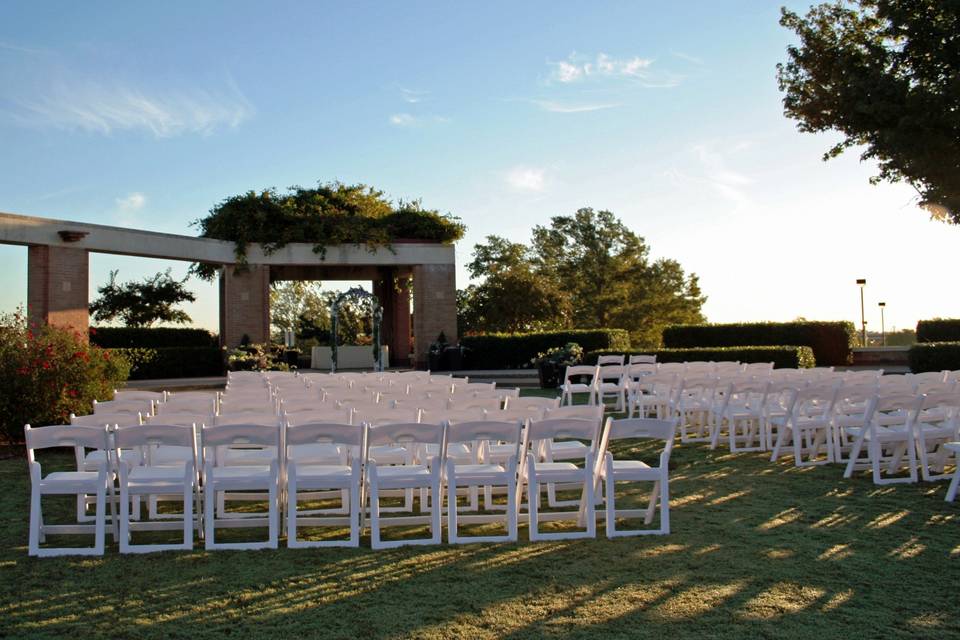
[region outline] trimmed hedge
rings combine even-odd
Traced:
[[[960,369],[960,341],[952,342],[934,342],[918,343],[910,347],[908,356],[911,372],[916,373],[931,371],[956,370]]]
[[[955,342],[960,341],[960,319],[936,319],[932,320],[922,320],[917,323],[916,330],[916,340],[920,343],[945,342]]]
[[[532,366],[531,361],[540,353],[555,347],[561,347],[570,342],[578,343],[585,351],[604,349],[615,349],[624,350],[630,348],[629,332],[621,329],[596,329],[594,330],[573,330],[527,333],[495,333],[461,337],[460,344],[465,348],[463,363],[464,369],[483,369],[526,368]]]
[[[156,348],[189,347],[219,347],[218,337],[205,329],[191,328],[172,328],[164,327],[158,328],[124,327],[90,327],[90,342],[105,348]]]
[[[774,362],[774,368],[809,368],[816,365],[814,354],[811,348],[806,346],[742,346],[736,347],[673,349],[622,350],[610,349],[591,351],[584,356],[584,364],[596,364],[599,355],[624,353],[628,355],[641,354],[656,355],[658,363],[671,362],[716,361],[738,361],[743,363],[766,362]]]
[[[109,349],[111,353],[121,354],[131,363],[131,369],[129,379],[134,380],[219,376],[224,374],[224,366],[223,353],[219,347],[166,347],[162,348],[125,348]]]
[[[680,325],[668,326],[663,332],[664,347],[672,349],[681,348],[766,346],[790,345],[807,346],[812,349],[818,366],[840,366],[852,363],[852,352],[856,337],[856,329],[851,321],[805,322]]]

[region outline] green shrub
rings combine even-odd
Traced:
[[[630,349],[629,333],[621,329],[596,329],[594,330],[575,330],[522,333],[494,333],[461,337],[461,345],[465,347],[464,360],[464,369],[475,369],[527,368],[533,366],[532,360],[539,354],[554,348],[559,348],[569,343],[578,343],[585,351],[601,349]]]
[[[68,329],[43,325],[30,328],[21,311],[0,316],[0,439],[6,442],[22,442],[23,426],[28,423],[34,426],[67,423],[70,413],[85,414],[91,413],[93,400],[110,400],[114,389],[127,379],[129,364],[126,360],[98,347],[90,345],[82,334]]]
[[[960,341],[960,319],[935,319],[931,320],[922,320],[917,323],[916,332],[916,340],[921,343],[942,342],[953,342]]]
[[[806,346],[740,346],[732,347],[674,349],[623,350],[611,349],[591,351],[584,356],[584,364],[596,364],[599,355],[612,354],[645,354],[657,356],[657,362],[722,361],[738,361],[743,363],[766,362],[773,362],[775,368],[808,368],[817,365],[811,348]]]
[[[223,351],[218,347],[164,347],[160,348],[144,348],[110,349],[109,351],[123,356],[131,363],[130,378],[137,380],[218,376],[224,374]]]
[[[818,364],[822,366],[842,366],[852,363],[852,349],[855,344],[856,332],[853,323],[846,321],[812,322],[803,321],[784,323],[748,323],[726,324],[676,325],[666,328],[663,333],[663,347],[674,349],[682,348],[796,345],[811,347]]]
[[[90,327],[90,341],[98,346],[106,348],[154,348],[177,347],[219,347],[217,336],[204,329],[190,328],[171,328],[163,327],[159,328],[137,327]]]
[[[955,370],[960,369],[960,341],[953,342],[932,342],[918,343],[910,347],[908,354],[910,368],[913,373],[918,373],[930,371]]]

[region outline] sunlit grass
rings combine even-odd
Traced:
[[[832,638],[836,637],[959,638],[957,585],[960,581],[960,503],[944,504],[945,483],[874,487],[866,473],[845,481],[840,467],[821,467],[797,474],[787,458],[772,465],[762,453],[731,454],[701,445],[676,445],[672,462],[672,534],[666,537],[604,539],[601,519],[597,539],[530,544],[523,518],[519,543],[421,547],[372,552],[367,534],[360,549],[248,551],[208,553],[199,548],[191,552],[121,556],[111,541],[106,557],[34,559],[26,555],[29,483],[23,458],[0,461],[0,533],[0,637],[14,637],[261,638],[451,638],[531,638],[554,637],[611,638]],[[71,500],[51,501],[50,514],[63,522],[73,513]],[[650,458],[653,449],[628,442],[616,453]],[[45,456],[45,465],[69,467],[70,455]],[[227,530],[224,538],[257,537],[266,531]],[[315,539],[345,532],[306,529],[300,533]],[[645,504],[646,486],[623,501]],[[141,535],[174,540],[176,532]],[[424,536],[423,527],[410,529],[410,535]],[[576,524],[550,523],[550,528]]]

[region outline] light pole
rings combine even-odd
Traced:
[[[884,314],[886,303],[884,302],[879,302],[878,305],[880,309],[881,315],[881,332],[882,346],[886,347],[885,336],[885,323]]]
[[[867,344],[866,322],[865,318],[864,295],[864,291],[866,283],[866,279],[857,279],[856,283],[860,288],[861,315],[862,333],[862,346],[866,348]]]

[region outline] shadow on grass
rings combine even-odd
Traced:
[[[659,637],[783,637],[814,638],[881,634],[885,637],[960,637],[955,619],[960,557],[957,506],[942,502],[945,484],[874,488],[867,475],[844,481],[839,466],[797,471],[786,461],[772,465],[763,454],[731,454],[697,445],[678,445],[672,461],[673,532],[670,536],[529,543],[523,526],[519,544],[420,547],[373,552],[369,548],[208,553],[200,551],[122,557],[112,545],[105,557],[94,559],[33,559],[26,556],[28,478],[23,460],[0,461],[0,527],[5,543],[0,550],[0,635],[40,637],[91,636],[160,638],[255,637],[416,637],[420,638]],[[619,453],[643,457],[653,452],[629,443]],[[68,466],[68,456],[50,460]],[[645,488],[630,497],[642,499]]]

